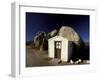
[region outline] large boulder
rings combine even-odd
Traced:
[[[57,35],[61,36],[68,39],[68,40],[72,42],[73,50],[73,54],[72,59],[76,60],[78,58],[83,58],[84,55],[83,51],[84,53],[84,42],[83,41],[76,31],[72,28],[68,26],[62,26],[59,31]]]
[[[77,45],[81,44],[80,43],[80,38],[77,32],[72,28],[68,26],[62,26],[59,31],[58,34],[58,35],[66,38],[70,41],[71,41]]]
[[[34,43],[34,48],[41,49],[39,50],[43,50],[47,49],[48,46],[47,43],[48,45],[46,33],[44,32],[39,32],[35,34],[37,35],[35,36],[33,41]]]
[[[49,37],[53,37],[57,35],[57,30],[56,29],[52,30],[49,34]]]

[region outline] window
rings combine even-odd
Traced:
[[[61,49],[61,41],[57,41],[56,43],[56,47],[57,49]]]

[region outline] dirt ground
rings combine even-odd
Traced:
[[[71,62],[69,63],[61,61],[60,63],[60,60],[55,58],[53,59],[54,58],[49,58],[48,55],[48,51],[41,51],[37,49],[34,49],[29,46],[26,46],[26,67],[35,67],[48,66],[55,66],[68,65],[78,65],[80,64],[72,63]],[[85,61],[87,60],[83,61],[82,63],[79,63],[83,65],[84,64],[90,64]]]
[[[52,59],[48,57],[48,51],[42,51],[35,49],[33,49],[29,46],[27,46],[26,49],[26,67],[30,67],[41,66],[52,66],[61,65],[65,65],[66,63],[67,62],[58,63],[59,60],[57,59]]]

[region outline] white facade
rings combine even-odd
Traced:
[[[61,41],[61,58],[59,58],[63,61],[67,61],[71,58],[72,54],[72,47],[68,46],[71,44],[69,44],[70,42],[65,38],[60,36],[56,36],[54,37],[49,39],[48,42],[48,53],[49,55],[48,56],[52,58],[55,58],[55,42],[57,41]]]

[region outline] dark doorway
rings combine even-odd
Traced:
[[[55,58],[61,59],[61,48],[62,42],[60,41],[55,41]]]

